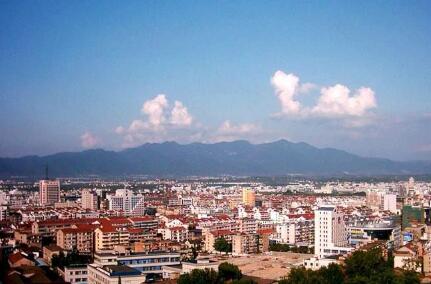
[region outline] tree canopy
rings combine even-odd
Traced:
[[[214,243],[214,249],[217,251],[221,252],[225,252],[227,253],[232,251],[232,245],[227,242],[225,238],[221,237],[219,238],[217,238]]]
[[[218,272],[212,269],[195,269],[188,273],[182,274],[177,281],[178,284],[220,284],[224,283],[247,284],[256,284],[253,280],[244,278],[240,270],[237,266],[226,262],[222,262],[218,268]]]

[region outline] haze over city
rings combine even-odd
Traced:
[[[303,141],[318,147],[332,147],[363,156],[390,158],[396,160],[431,160],[430,44],[431,22],[428,12],[431,8],[429,2],[358,2],[330,1],[326,3],[273,1],[266,3],[254,1],[190,1],[185,2],[139,1],[97,3],[80,1],[66,2],[50,1],[36,2],[2,1],[0,12],[0,157],[14,157],[98,148],[119,150],[149,142],[176,141],[180,143],[201,142],[209,143],[245,139],[253,143],[270,142],[283,138],[295,142]]]

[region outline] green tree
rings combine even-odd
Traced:
[[[242,279],[238,280],[234,280],[230,283],[235,284],[257,284],[257,282],[251,279],[242,278]]]
[[[216,251],[223,252],[227,253],[232,251],[232,247],[231,244],[228,243],[225,238],[221,237],[219,238],[217,238],[214,243],[214,248]]]
[[[320,268],[318,272],[321,276],[321,277],[326,284],[343,284],[344,282],[344,274],[340,266],[334,263],[332,263],[325,267]]]
[[[279,284],[322,284],[324,283],[322,277],[316,272],[309,269],[305,269],[304,267],[300,267],[298,268],[292,268],[287,278],[283,279],[279,281]]]
[[[371,284],[371,282],[369,278],[368,277],[359,275],[356,275],[348,280],[347,280],[346,284]]]
[[[223,280],[223,281],[234,280],[238,280],[242,278],[242,274],[239,268],[235,265],[227,262],[224,262],[220,264],[218,268],[219,278]]]
[[[181,274],[177,280],[177,284],[187,284],[191,283],[191,278],[189,273],[184,273],[186,274]]]
[[[190,272],[191,273],[186,273],[180,276],[178,280],[177,281],[178,284],[218,284],[220,283],[218,275],[218,273],[212,269],[204,269],[206,270],[199,269],[195,269]]]
[[[353,278],[358,275],[359,276],[370,276],[383,271],[386,267],[386,263],[383,257],[380,249],[376,248],[369,251],[355,251],[350,257],[346,259],[345,264],[345,272],[348,278]]]
[[[407,271],[403,272],[402,276],[400,277],[401,279],[400,283],[407,284],[419,284],[420,282],[419,276],[418,273],[415,272],[410,270],[411,271]]]

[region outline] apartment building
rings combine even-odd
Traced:
[[[124,189],[117,189],[115,195],[111,195],[107,197],[109,205],[109,210],[121,211],[127,216],[140,216],[145,215],[145,210],[144,197],[141,195],[134,194],[132,190]]]
[[[148,274],[152,273],[162,275],[162,266],[174,266],[180,264],[180,253],[174,252],[144,252],[142,253],[96,253],[94,256],[94,264],[101,266],[104,266],[117,264],[130,267],[144,274]]]
[[[107,225],[103,225],[98,228],[94,231],[95,245],[95,251],[101,251],[112,250],[115,246],[120,245],[128,246],[130,242],[130,234],[127,228],[116,228],[112,226]]]
[[[59,229],[56,234],[56,241],[58,246],[65,250],[69,250],[76,249],[81,253],[90,253],[94,251],[94,247],[93,238],[95,227],[90,225],[81,226],[72,228]]]
[[[96,193],[88,189],[84,189],[81,193],[81,207],[84,209],[97,210],[98,208],[98,197]]]
[[[232,238],[236,233],[232,231],[226,230],[218,230],[216,231],[210,231],[205,234],[205,243],[204,247],[206,251],[210,253],[215,251],[214,246],[216,239],[220,238],[224,238],[227,242],[231,243],[232,242]]]
[[[39,196],[40,200],[39,201],[40,205],[55,205],[53,204],[60,201],[60,181],[58,180],[40,180],[39,183]]]
[[[88,284],[116,284],[120,283],[135,284],[141,284],[146,282],[146,276],[139,271],[135,269],[128,266],[122,265],[117,265],[113,264],[111,265],[101,266],[94,264],[90,264],[87,266],[88,272]]]
[[[87,284],[88,282],[88,273],[87,265],[72,265],[70,266],[62,267],[57,268],[58,273],[63,280],[67,283],[76,284]]]
[[[256,233],[258,226],[257,220],[256,220],[252,218],[242,218],[238,220],[239,231],[243,233],[250,234]]]
[[[319,207],[315,210],[315,255],[321,258],[333,255],[344,254],[352,250],[347,243],[347,236],[346,227],[344,221],[344,214],[335,206],[327,205]]]
[[[232,236],[232,255],[241,255],[254,253],[258,253],[267,252],[269,248],[269,234],[253,234],[239,233]]]

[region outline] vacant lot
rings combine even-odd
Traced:
[[[286,252],[268,252],[270,253],[236,257],[219,257],[220,261],[228,261],[238,266],[244,275],[266,279],[277,280],[285,276],[289,273],[291,267],[294,267],[302,264],[303,260],[314,256],[310,254],[302,254]]]

